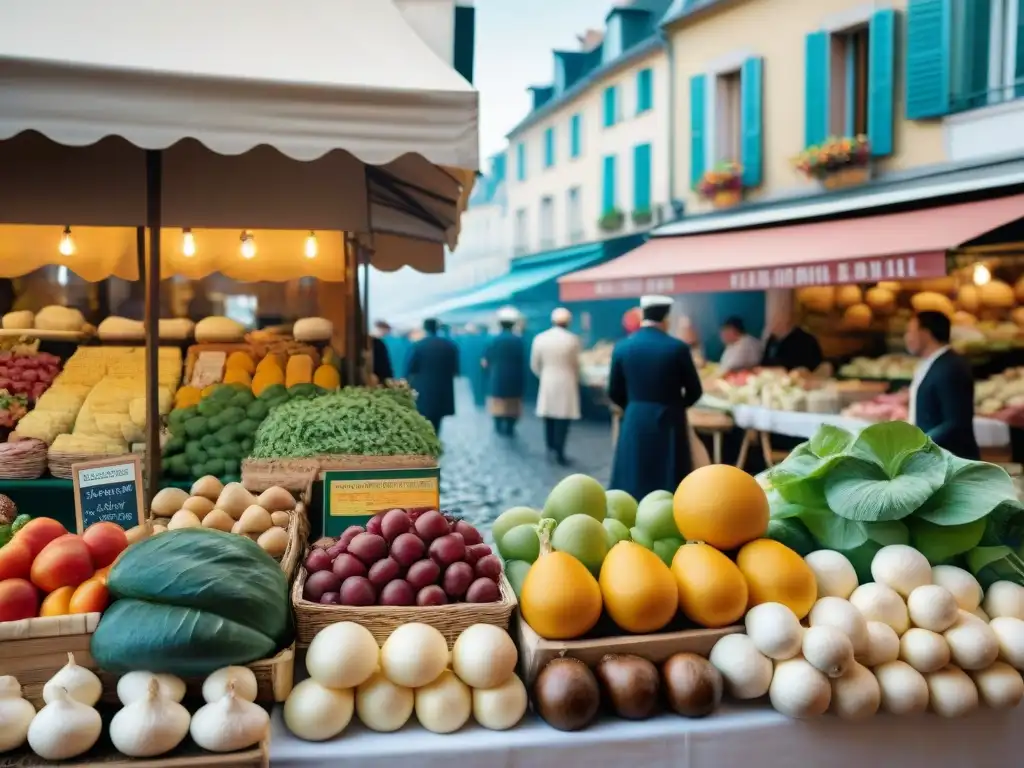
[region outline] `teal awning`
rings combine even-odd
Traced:
[[[446,321],[465,321],[485,313],[496,310],[505,304],[515,304],[517,297],[549,284],[557,286],[557,277],[591,266],[607,258],[603,243],[592,243],[584,245],[529,257],[513,262],[510,272],[457,297],[450,298],[435,305],[425,314]]]

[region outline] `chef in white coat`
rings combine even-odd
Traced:
[[[549,456],[562,465],[569,463],[564,453],[570,422],[581,418],[579,385],[581,344],[579,338],[567,328],[573,319],[571,313],[565,308],[554,309],[551,317],[552,327],[536,336],[532,345],[530,359],[531,370],[539,379],[539,389],[536,412],[544,421],[546,446]]]

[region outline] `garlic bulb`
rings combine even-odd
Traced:
[[[196,744],[202,748],[214,752],[230,752],[245,749],[262,741],[269,732],[270,719],[268,714],[263,708],[236,695],[234,680],[229,680],[225,695],[217,701],[205,705],[193,715],[189,731]]]
[[[23,698],[20,684],[14,676],[0,676],[0,753],[6,752],[18,748],[25,742],[30,724],[36,713],[32,704]]]
[[[151,681],[157,681],[159,695],[179,704],[186,694],[186,684],[180,678],[167,674],[158,674],[142,671],[134,671],[123,675],[117,682],[117,695],[122,705],[127,706],[137,701],[148,698]]]
[[[150,676],[146,696],[127,705],[115,714],[110,724],[109,733],[112,742],[119,752],[130,757],[152,757],[164,754],[178,746],[188,732],[190,719],[188,711],[179,703],[163,695],[161,683],[156,676]]]
[[[253,703],[256,699],[258,692],[258,685],[256,677],[252,670],[246,667],[234,666],[228,666],[215,671],[209,675],[203,683],[202,692],[203,699],[207,703],[212,703],[218,701],[226,695],[229,683],[233,682],[236,697]]]
[[[102,694],[102,684],[98,677],[90,670],[76,664],[73,653],[68,652],[68,663],[56,673],[45,685],[43,689],[43,698],[47,705],[58,699],[63,691],[72,698],[88,707],[93,707],[99,700]]]
[[[101,716],[96,710],[72,698],[65,688],[52,688],[47,705],[36,714],[28,729],[27,739],[32,751],[45,760],[63,760],[78,756],[92,748],[100,737],[102,726]]]

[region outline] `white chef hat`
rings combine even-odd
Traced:
[[[567,309],[563,307],[558,307],[551,314],[551,323],[558,325],[568,325],[572,319],[572,313]]]
[[[671,297],[660,295],[646,295],[641,297],[640,302],[640,306],[641,310],[656,307],[671,307],[673,303],[673,299]]]
[[[514,323],[519,321],[520,317],[518,310],[510,306],[506,306],[498,310],[497,315],[498,321],[502,323]]]

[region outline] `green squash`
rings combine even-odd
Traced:
[[[113,671],[131,669],[157,671],[151,664],[160,657],[175,667],[160,669],[177,674],[206,674],[228,664],[242,664],[269,656],[292,640],[292,624],[287,581],[278,563],[247,537],[200,528],[165,532],[129,547],[111,570],[108,585],[115,602],[103,616],[92,641],[92,654],[100,665]]]
[[[96,663],[106,671],[121,674],[133,671],[146,671],[184,676],[205,676],[225,666],[242,665],[272,656],[277,647],[274,641],[265,635],[210,612],[131,599],[116,601],[106,612],[91,639],[91,653]]]

